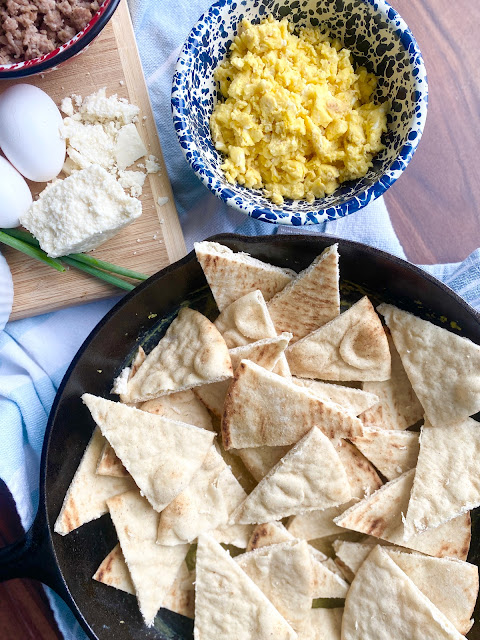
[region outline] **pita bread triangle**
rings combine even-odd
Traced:
[[[458,517],[436,528],[413,536],[405,543],[404,538],[404,529],[403,518],[407,510],[415,472],[414,468],[401,476],[387,483],[372,495],[365,498],[334,519],[338,526],[370,535],[407,548],[419,551],[428,555],[439,557],[451,557],[465,560],[467,556],[471,538],[470,517],[468,513]]]
[[[290,331],[293,335],[292,343],[296,341],[322,326],[340,314],[340,305],[338,255],[338,245],[334,244],[323,251],[308,268],[303,271],[270,300],[267,305],[271,317],[277,332]]]
[[[210,535],[202,534],[198,542],[196,568],[196,579],[195,640],[231,640],[236,637],[245,640],[296,640],[297,635],[291,627],[259,588],[221,546]]]
[[[365,427],[363,436],[355,436],[351,438],[352,443],[358,448],[367,459],[371,461],[380,472],[390,481],[416,466],[419,449],[419,434],[414,432],[379,429]]]
[[[289,283],[296,274],[292,270],[279,268],[254,258],[247,253],[235,252],[225,246],[218,243],[205,241],[194,244],[195,252],[220,311],[236,300],[253,291],[259,289],[267,301]]]
[[[108,586],[121,590],[131,595],[135,595],[135,589],[119,543],[117,544],[101,563],[93,577],[93,579]],[[183,562],[172,586],[170,590],[165,597],[162,607],[191,618],[194,618],[194,586],[192,581],[193,573],[190,573],[185,562]]]
[[[202,464],[212,444],[215,434],[209,431],[142,411],[125,405],[88,394],[83,394],[82,399],[87,406],[93,418],[121,461],[151,505],[158,511],[164,509],[190,482],[193,476]]]
[[[258,483],[271,469],[276,464],[283,458],[290,449],[291,445],[285,446],[263,446],[237,449],[236,452],[252,476]]]
[[[351,498],[361,498],[372,493],[382,486],[382,481],[372,465],[354,445],[344,439],[340,439],[334,442],[337,452],[346,472],[351,489]]]
[[[313,427],[270,471],[231,516],[231,523],[256,524],[280,519],[286,516],[315,509],[326,508],[346,502],[351,496],[351,490],[345,470],[332,443],[319,429]]]
[[[379,312],[384,316],[405,369],[414,390],[425,411],[425,415],[434,426],[445,426],[457,423],[478,412],[480,408],[480,346],[462,337],[390,305],[383,304],[378,307]]]
[[[113,496],[135,488],[135,483],[127,473],[127,477],[108,477],[97,475],[96,469],[99,458],[106,442],[99,429],[96,428],[88,445],[67,492],[59,515],[55,523],[54,529],[57,534],[65,535],[84,524],[100,517],[108,512],[106,500]]]
[[[148,355],[133,377],[127,382],[126,393],[121,394],[121,401],[127,403],[137,403],[204,384],[231,378],[233,374],[228,349],[224,340],[217,329],[205,316],[194,310],[187,308],[182,308],[173,322],[169,326],[165,335]]]
[[[296,632],[302,628],[305,617],[312,606],[313,592],[313,576],[311,558],[308,548],[308,544],[304,541],[292,540],[248,552],[235,557],[235,561],[262,591]]]
[[[473,624],[472,616],[477,598],[479,585],[478,567],[470,563],[444,558],[436,558],[413,553],[406,553],[390,547],[382,547],[390,557],[408,576],[414,583],[454,625],[460,633],[467,634]]]
[[[189,545],[179,545],[172,547],[167,547],[155,544],[158,525],[158,513],[154,511],[146,499],[141,497],[139,491],[131,491],[114,497],[107,501],[109,510],[134,587],[141,613],[147,626],[152,626],[156,615],[166,596],[173,584],[188,551]]]
[[[335,524],[334,519],[346,511],[347,509],[358,501],[354,499],[343,504],[325,509],[312,511],[302,514],[297,515],[289,519],[287,525],[287,529],[294,537],[309,540],[314,540],[320,538],[326,538],[327,536],[340,535],[345,532],[345,529]]]
[[[328,437],[335,438],[361,434],[364,430],[361,421],[352,415],[345,412],[337,405],[323,401],[312,394],[273,372],[269,372],[248,360],[243,360],[238,367],[226,398],[222,423],[222,436],[225,449],[236,448],[289,445],[297,442],[314,425],[324,430]]]
[[[311,562],[313,582],[313,598],[344,598],[348,589],[348,584],[339,576],[339,572],[333,561],[320,551],[308,544],[308,550],[311,557],[310,562]],[[249,541],[246,552],[286,542],[299,541],[279,522],[272,522],[259,525],[255,528]]]
[[[468,418],[455,426],[434,427],[427,421],[422,429],[420,439],[420,450],[411,494],[405,521],[405,540],[415,534],[438,526],[480,505],[480,424],[472,419]]]
[[[391,358],[386,335],[380,320],[366,295],[345,312],[289,347],[286,351],[287,360],[293,375],[306,378],[316,378],[324,380],[344,381],[389,380],[391,373]]]
[[[165,545],[173,545],[193,542],[201,533],[216,529],[227,524],[232,511],[246,498],[246,494],[214,445],[212,445],[201,467],[195,474],[189,484],[160,514],[157,543]]]
[[[235,371],[242,359],[247,359],[268,370],[272,370],[287,347],[292,335],[288,333],[284,333],[279,336],[261,340],[242,346],[231,349],[230,354],[233,371]],[[195,388],[195,393],[209,410],[218,417],[221,418],[226,395],[230,386],[231,380],[227,380],[222,382],[214,383]]]
[[[96,469],[96,473],[100,475],[115,477],[127,477],[130,475],[125,468],[111,446],[107,441],[104,446],[98,461]]]
[[[393,638],[397,640],[460,640],[464,638],[449,621],[415,585],[380,546],[376,546],[358,571],[347,595],[342,622],[342,640],[389,640]]]
[[[423,418],[424,411],[415,393],[390,335],[387,335],[391,356],[391,377],[388,381],[376,382],[363,382],[363,391],[375,394],[378,398],[378,404],[367,409],[360,417],[366,426],[378,426],[390,430],[405,430]]]
[[[364,412],[378,404],[379,399],[375,394],[349,387],[322,382],[322,381],[292,377],[292,381],[299,386],[307,389],[312,393],[322,399],[340,405],[346,411],[356,416]]]

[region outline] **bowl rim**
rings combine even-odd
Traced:
[[[362,0],[368,5],[381,14],[386,23],[397,32],[401,43],[406,50],[415,55],[418,72],[414,77],[415,104],[422,106],[415,118],[418,123],[410,126],[409,135],[415,130],[416,135],[413,140],[407,139],[388,169],[372,184],[359,193],[343,203],[329,207],[302,212],[303,224],[295,215],[295,211],[287,212],[273,205],[267,208],[260,208],[248,197],[238,202],[234,192],[224,186],[217,178],[207,175],[203,159],[197,148],[191,131],[188,125],[189,107],[187,102],[182,99],[185,89],[186,72],[191,70],[193,63],[191,52],[192,44],[198,44],[197,34],[201,23],[210,20],[218,9],[232,4],[236,0],[217,0],[204,12],[193,26],[182,47],[176,64],[172,83],[171,106],[174,126],[184,156],[196,175],[208,189],[229,206],[257,220],[274,224],[281,224],[299,226],[318,224],[342,218],[359,210],[385,193],[398,179],[406,169],[417,149],[424,130],[428,108],[428,80],[424,60],[417,42],[411,30],[397,11],[385,0]],[[399,165],[394,169],[390,169],[394,164]],[[275,219],[271,219],[272,213]]]
[[[91,43],[100,33],[113,15],[121,0],[103,0],[96,12],[82,30],[77,33],[69,40],[52,51],[41,56],[30,60],[23,60],[3,65],[0,64],[0,80],[13,80],[27,77],[36,74],[52,70],[56,67],[79,53]]]

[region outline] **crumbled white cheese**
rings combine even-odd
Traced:
[[[115,160],[114,152],[115,144],[115,129],[105,127],[100,124],[85,124],[68,117],[64,119],[61,129],[61,133],[67,142],[67,154],[80,169],[86,168],[92,164],[97,164],[108,170],[113,168]]]
[[[48,185],[19,221],[38,239],[42,249],[52,258],[75,252],[90,251],[112,237],[121,229],[140,216],[143,210],[140,201],[127,195],[114,177],[98,165],[92,165],[85,169],[77,171],[63,180],[58,180]]]
[[[163,206],[168,203],[169,199],[168,197],[159,197],[157,200],[157,202],[159,206]]]
[[[122,127],[118,132],[115,148],[115,156],[118,168],[123,170],[132,165],[137,160],[147,154],[147,150],[140,136],[139,135],[135,124],[131,123]]]
[[[144,184],[146,178],[146,174],[140,171],[132,171],[126,170],[124,171],[120,171],[118,181],[124,189],[130,189],[130,194],[135,197],[139,197],[142,193],[142,188]]]
[[[85,98],[82,102],[79,111],[84,121],[98,123],[98,122],[115,121],[123,125],[134,122],[137,118],[140,109],[135,105],[130,104],[126,99],[118,98],[116,94],[106,97],[106,88],[103,88],[95,93]]]
[[[130,377],[131,369],[130,367],[125,367],[121,372],[118,377],[114,379],[113,385],[111,393],[119,395],[128,393],[127,392],[128,381]]]
[[[160,165],[158,163],[158,159],[153,155],[149,155],[146,160],[145,163],[145,168],[146,166],[147,173],[158,173],[161,169]]]
[[[65,97],[62,101],[60,107],[61,111],[64,113],[68,116],[73,116],[74,112],[74,109],[71,97]]]

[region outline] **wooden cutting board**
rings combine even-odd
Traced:
[[[126,0],[122,0],[112,19],[88,49],[53,72],[24,80],[47,92],[58,105],[63,97],[74,93],[84,97],[103,87],[107,87],[107,96],[115,93],[141,108],[137,126],[149,152],[157,157],[162,169],[160,173],[147,175],[141,198],[143,213],[141,217],[90,254],[96,257],[150,275],[184,256],[186,250],[154,121]],[[11,320],[18,319],[110,296],[122,291],[74,269],[62,273],[1,244],[0,249],[9,263],[14,283],[14,300]],[[39,193],[45,185],[30,183],[33,193]],[[15,82],[0,81],[0,92]],[[167,196],[168,202],[162,206],[157,205],[158,198]]]

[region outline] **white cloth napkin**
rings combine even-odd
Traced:
[[[183,158],[172,125],[170,110],[170,89],[174,66],[180,48],[194,22],[209,5],[211,0],[129,0],[137,39],[155,117],[188,249],[192,248],[193,242],[214,234],[229,231],[250,235],[320,231],[372,245],[404,258],[404,252],[394,232],[383,200],[379,199],[361,211],[341,220],[302,230],[256,222],[240,213],[227,208],[198,181]],[[38,502],[39,461],[47,419],[56,391],[71,360],[90,331],[119,298],[115,298],[11,323],[0,334],[0,411],[3,449],[0,459],[0,477],[8,486],[14,497],[23,526],[27,529],[32,523]],[[480,249],[460,264],[440,265],[426,269],[448,284],[474,306],[480,309]],[[67,640],[85,640],[85,635],[66,605],[51,590],[47,589],[51,605],[61,631]]]

